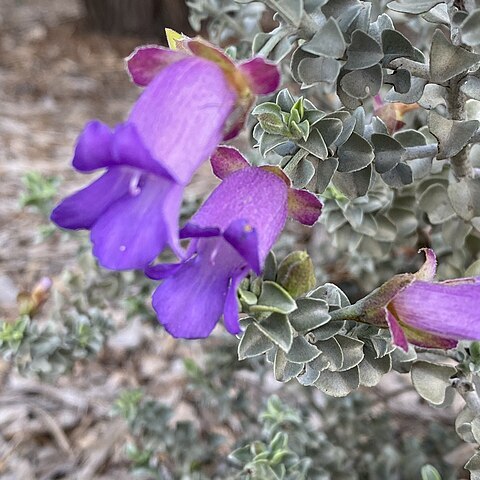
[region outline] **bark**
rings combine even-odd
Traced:
[[[188,34],[191,30],[188,24],[188,10],[184,0],[81,0],[85,9],[87,25],[92,28],[108,34],[130,34],[144,36],[162,36],[165,26]]]

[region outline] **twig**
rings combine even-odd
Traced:
[[[459,121],[465,120],[465,106],[467,98],[460,88],[461,85],[464,78],[464,74],[459,75],[450,80],[450,88],[448,89],[447,102],[449,112],[452,119]],[[468,155],[469,145],[468,145],[450,159],[451,166],[454,173],[457,178],[473,178],[473,167]]]
[[[410,147],[406,147],[402,159],[405,160],[411,160],[420,158],[431,157],[435,157],[438,152],[438,144],[428,144],[426,145],[422,145]]]
[[[52,435],[59,447],[72,458],[74,457],[73,450],[63,430],[52,416],[46,411],[35,404],[29,403],[28,405],[31,410],[38,416]]]
[[[0,371],[0,392],[2,392],[7,384],[8,380],[13,369],[14,363],[13,357],[6,362],[5,361],[5,365]]]
[[[472,412],[476,416],[480,416],[480,399],[478,395],[474,384],[465,378],[457,378],[452,380],[452,385],[463,398],[467,406]]]

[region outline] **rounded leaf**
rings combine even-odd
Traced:
[[[451,386],[450,378],[456,373],[456,369],[452,366],[435,364],[424,361],[417,361],[412,365],[411,374],[412,382],[416,390],[420,396],[429,402],[434,405],[441,405],[445,402],[447,388]]]

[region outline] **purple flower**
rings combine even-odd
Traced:
[[[276,90],[280,83],[280,72],[276,65],[260,57],[255,58],[235,63],[221,50],[199,37],[189,38],[167,29],[167,37],[169,41],[170,49],[155,45],[139,46],[127,59],[127,67],[133,81],[140,86],[147,86],[157,74],[169,65],[178,61],[183,58],[194,56],[208,60],[217,65],[223,72],[228,82],[237,95],[233,114],[231,116],[224,135],[225,140],[235,137],[241,130],[257,95],[269,94]]]
[[[128,64],[133,80],[147,87],[134,106],[126,122],[117,126],[113,131],[99,120],[88,123],[78,140],[72,165],[82,173],[106,168],[106,172],[89,186],[68,197],[53,210],[51,218],[60,227],[71,229],[90,229],[94,253],[102,266],[117,270],[146,267],[168,244],[179,257],[183,255],[178,238],[178,219],[183,189],[201,163],[206,161],[228,130],[230,136],[238,132],[240,128],[238,106],[253,101],[253,93],[267,93],[278,86],[279,77],[278,68],[258,58],[244,64],[245,74],[239,75],[232,61],[228,60],[235,70],[226,67],[224,54],[200,40],[192,40],[188,51],[175,51],[154,47],[140,48],[129,58]],[[253,91],[248,85],[256,85]]]
[[[281,172],[250,166],[236,149],[221,146],[212,159],[213,170],[223,178],[223,182],[216,188],[180,233],[183,238],[192,238],[188,251],[188,258],[179,264],[157,265],[147,268],[146,274],[153,279],[165,279],[153,294],[153,305],[159,320],[173,337],[189,338],[202,338],[208,336],[222,315],[227,329],[232,335],[240,332],[236,290],[250,270],[260,273],[266,256],[283,228],[289,211],[290,188]],[[314,195],[307,192],[298,202],[310,207],[310,212],[306,217],[310,223],[312,208],[316,204],[316,218],[320,214],[321,204]],[[294,203],[293,214],[298,210],[298,205]]]
[[[407,351],[409,342],[415,345],[430,348],[454,348],[459,340],[480,340],[480,277],[474,278],[462,278],[438,282],[433,282],[436,270],[436,259],[435,254],[431,249],[426,249],[426,262],[420,271],[415,274],[412,282],[398,292],[390,301],[387,306],[387,320],[395,344]]]
[[[355,304],[333,312],[331,316],[337,319],[351,320],[370,324],[383,328],[389,328],[392,335],[393,343],[406,351],[409,343],[422,347],[447,349],[456,347],[458,340],[480,340],[480,278],[462,278],[438,282],[433,281],[436,271],[436,256],[432,249],[422,249],[426,256],[426,261],[419,271],[413,274],[409,273],[396,275],[366,297]]]

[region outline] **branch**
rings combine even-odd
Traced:
[[[428,144],[426,145],[422,145],[410,147],[406,147],[402,159],[405,160],[411,160],[421,158],[432,157],[432,158],[436,156],[438,152],[438,144]]]
[[[459,76],[455,77],[450,80],[450,88],[446,90],[449,92],[446,98],[449,112],[452,120],[462,121],[466,118],[465,107],[467,98],[460,88],[464,79],[464,74],[460,74]],[[468,155],[469,145],[468,145],[457,154],[450,159],[451,166],[454,173],[458,179],[465,178],[473,178],[473,167]],[[477,133],[473,136],[477,136],[478,132]]]
[[[480,416],[480,399],[473,383],[469,381],[465,378],[457,378],[452,381],[452,387],[455,388],[465,401],[466,405],[472,412],[476,416]]]

